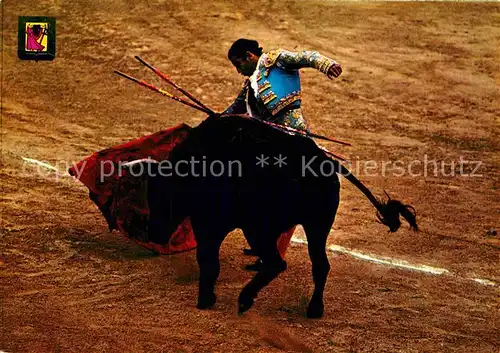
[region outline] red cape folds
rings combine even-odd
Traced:
[[[196,248],[196,243],[189,219],[185,220],[172,236],[168,244],[156,244],[147,240],[147,224],[149,213],[146,196],[146,185],[144,178],[131,177],[127,168],[118,168],[119,162],[123,163],[148,158],[158,161],[167,160],[171,150],[188,136],[191,129],[188,125],[181,124],[175,127],[142,137],[124,144],[97,152],[78,163],[69,169],[69,173],[77,178],[89,188],[91,198],[103,214],[108,224],[110,230],[117,229],[128,238],[133,240],[140,245],[161,254],[171,254],[190,250]]]
[[[89,188],[89,196],[98,207],[107,221],[110,231],[117,229],[128,238],[140,245],[161,254],[172,254],[193,249],[197,246],[189,218],[184,221],[172,235],[168,244],[158,244],[149,242],[147,228],[149,213],[146,193],[147,188],[146,175],[141,178],[131,176],[128,168],[119,168],[119,162],[123,163],[137,160],[150,158],[157,161],[168,159],[170,151],[187,137],[191,129],[188,125],[181,124],[172,128],[139,138],[124,144],[97,152],[81,161],[69,169],[69,173]],[[278,248],[283,259],[295,228],[294,226],[288,231],[283,233],[278,240]]]

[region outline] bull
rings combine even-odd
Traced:
[[[327,238],[332,227],[339,204],[339,175],[345,177],[364,193],[377,209],[379,220],[393,232],[401,226],[400,215],[416,230],[417,224],[413,208],[391,199],[387,202],[380,201],[355,177],[342,165],[328,156],[310,138],[285,132],[258,121],[240,116],[220,116],[212,115],[190,132],[188,137],[170,152],[168,168],[160,163],[155,165],[147,177],[147,196],[149,211],[148,236],[150,241],[159,244],[168,243],[170,236],[185,219],[189,217],[198,244],[196,257],[200,272],[197,308],[206,310],[216,303],[215,284],[220,272],[219,251],[222,243],[228,233],[237,228],[241,229],[246,239],[262,261],[262,268],[240,292],[238,300],[238,312],[242,313],[251,308],[259,292],[288,267],[280,255],[277,246],[277,240],[281,234],[296,225],[302,225],[307,238],[309,256],[311,261],[314,290],[307,309],[307,317],[312,318],[322,317],[324,313],[323,295],[330,266],[326,251]]]

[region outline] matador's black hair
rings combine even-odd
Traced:
[[[232,57],[243,58],[246,56],[246,52],[248,51],[258,56],[261,56],[264,50],[260,47],[258,42],[254,40],[244,39],[246,38],[240,38],[234,42],[228,52],[228,58],[231,59]]]

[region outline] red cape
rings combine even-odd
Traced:
[[[110,231],[117,229],[125,236],[142,246],[161,254],[171,254],[191,250],[196,247],[196,240],[188,217],[172,235],[168,244],[158,244],[149,242],[147,228],[149,212],[146,194],[147,185],[145,177],[141,179],[130,175],[127,168],[118,168],[119,162],[123,163],[148,158],[158,161],[168,159],[171,150],[188,136],[191,129],[188,125],[181,124],[172,128],[139,138],[124,144],[94,153],[69,169],[69,173],[81,181],[90,191],[89,196],[98,207],[107,221]],[[283,233],[278,241],[279,251],[283,259],[295,227]]]
[[[81,161],[69,169],[69,173],[77,178],[90,189],[90,197],[102,212],[108,224],[110,230],[117,229],[128,238],[133,240],[140,245],[161,254],[172,254],[196,248],[196,243],[189,219],[185,220],[172,236],[168,244],[155,244],[147,240],[147,223],[149,212],[146,196],[145,183],[138,182],[138,178],[130,177],[125,168],[118,169],[118,162],[123,163],[148,158],[158,161],[167,160],[171,150],[188,136],[191,129],[188,125],[182,124],[175,127],[142,137],[124,144],[97,152]]]

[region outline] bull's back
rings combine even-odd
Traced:
[[[190,142],[188,139],[185,158],[206,161],[207,165],[224,165],[226,169],[222,175],[209,174],[200,178],[193,176],[193,184],[202,191],[196,205],[210,212],[212,218],[220,218],[220,221],[233,222],[234,227],[240,227],[245,223],[258,221],[265,223],[301,223],[304,216],[311,214],[315,207],[330,208],[338,193],[338,179],[336,174],[323,173],[328,159],[312,140],[301,136],[291,135],[257,121],[235,116],[231,116],[201,124]]]

